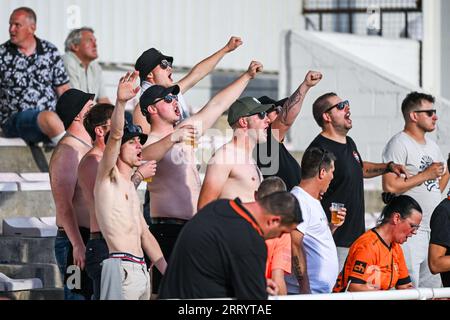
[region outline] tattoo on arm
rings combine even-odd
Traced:
[[[134,173],[131,178],[131,180],[133,183],[135,187],[136,190],[142,181],[142,177],[139,174],[135,173]]]
[[[303,281],[304,277],[303,271],[298,257],[297,256],[293,256],[292,259],[292,265],[294,273],[299,283]]]
[[[281,122],[286,125],[288,124],[288,116],[289,112],[299,101],[303,100],[304,96],[300,93],[300,89],[298,88],[289,98],[284,104],[280,115]]]

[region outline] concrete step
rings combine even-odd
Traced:
[[[0,299],[19,300],[64,300],[64,288],[43,288],[41,289],[36,289],[23,291],[9,292],[0,292]]]
[[[0,172],[48,172],[48,164],[53,150],[50,150],[43,147],[36,146],[20,145],[8,143],[8,140],[17,140],[15,139],[10,139],[0,138],[0,152],[2,159],[0,163]]]
[[[54,253],[54,237],[42,238],[19,237],[11,236],[0,236],[0,263],[5,264],[39,263],[48,264],[56,264],[56,261]]]
[[[0,264],[0,272],[11,278],[15,279],[36,278],[42,279],[41,280],[44,288],[49,288],[62,287],[63,283],[59,271],[57,264],[39,263],[28,263],[26,264]]]

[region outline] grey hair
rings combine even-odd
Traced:
[[[31,23],[36,24],[37,20],[36,14],[35,13],[31,8],[27,7],[20,7],[15,9],[14,9],[12,13],[13,14],[19,11],[22,11],[26,13],[27,17]]]
[[[73,45],[77,45],[81,42],[82,32],[86,31],[94,33],[93,29],[89,27],[81,27],[83,28],[74,29],[69,33],[65,41],[65,52],[69,52],[72,51],[72,47]]]

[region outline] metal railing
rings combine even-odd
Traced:
[[[302,13],[305,17],[305,28],[309,30],[339,32],[358,34],[366,34],[393,37],[413,38],[420,41],[422,30],[421,22],[422,14],[422,2],[410,0],[372,1],[338,0],[304,0]]]

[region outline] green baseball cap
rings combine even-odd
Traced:
[[[248,116],[267,111],[275,106],[275,104],[263,104],[257,99],[253,97],[245,97],[235,101],[231,106],[229,110],[227,119],[230,126],[231,126],[239,120],[239,118]]]

